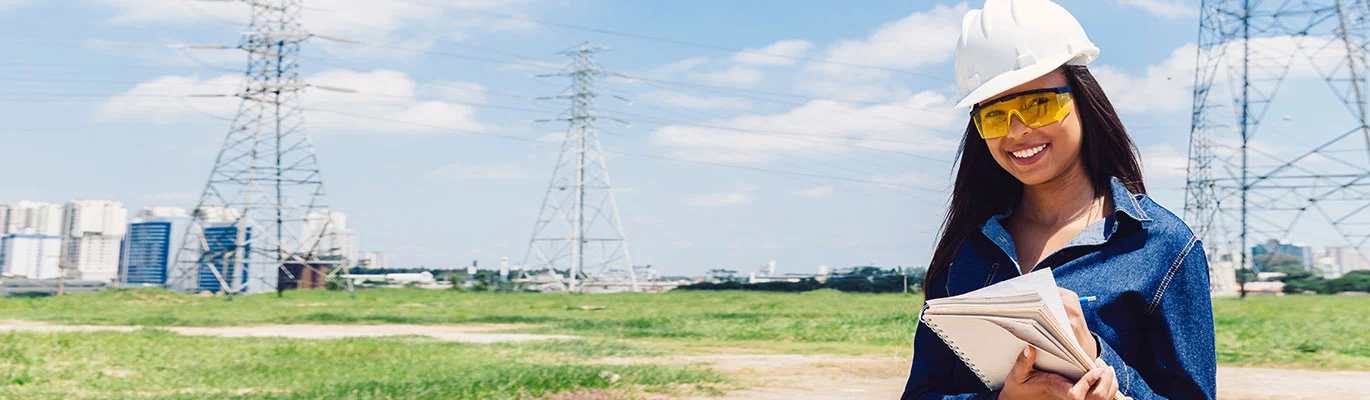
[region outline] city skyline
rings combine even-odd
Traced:
[[[608,1],[495,1],[479,6],[427,6],[397,2],[314,1],[304,13],[305,28],[313,33],[364,42],[360,45],[318,40],[305,45],[301,72],[311,85],[355,90],[351,94],[318,90],[302,93],[307,131],[313,136],[332,209],[347,211],[349,228],[366,235],[366,249],[386,252],[390,265],[462,267],[473,260],[492,266],[504,255],[520,261],[566,126],[531,121],[556,118],[568,104],[536,98],[556,96],[569,81],[529,76],[557,73],[566,62],[553,54],[585,41],[608,46],[598,63],[621,76],[603,81],[602,113],[631,123],[600,126],[627,237],[633,242],[633,261],[670,275],[699,275],[714,267],[739,268],[775,260],[793,270],[829,265],[919,265],[927,262],[943,209],[952,153],[967,120],[950,106],[955,93],[949,60],[962,13],[979,2],[871,2],[860,9],[820,3],[793,8],[777,3],[622,4]],[[239,99],[189,96],[230,94],[241,83],[243,54],[233,50],[186,50],[185,45],[233,45],[243,33],[247,6],[215,3],[98,2],[76,11],[45,2],[22,1],[0,8],[26,36],[0,43],[0,48],[48,60],[12,66],[25,92],[1,111],[12,123],[4,135],[12,151],[0,159],[0,170],[31,171],[0,181],[3,201],[117,198],[132,209],[161,204],[193,208]],[[1092,69],[1112,97],[1141,151],[1151,197],[1178,214],[1182,207],[1196,24],[1192,5],[1160,9],[1137,3],[1062,0],[1083,21],[1103,53]],[[1345,118],[1335,101],[1275,105],[1289,112],[1264,130],[1330,129]],[[1322,83],[1303,68],[1295,68],[1287,90],[1297,94]],[[1291,239],[1334,246],[1336,239],[1319,231],[1295,231]],[[1257,145],[1277,154],[1298,141],[1271,137]],[[23,39],[45,37],[41,45]]]

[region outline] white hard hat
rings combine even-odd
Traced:
[[[1049,0],[987,0],[983,8],[969,11],[964,18],[955,56],[955,71],[961,99],[956,108],[970,107],[1003,92],[1045,75],[1063,65],[1085,65],[1098,57],[1099,49],[1090,41],[1078,20],[1062,7]]]

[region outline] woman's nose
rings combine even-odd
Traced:
[[[1022,123],[1021,116],[1016,113],[1012,113],[1010,116],[1010,128],[1008,132],[1009,136],[1020,136],[1025,135],[1031,131],[1031,128],[1027,127],[1025,123]]]

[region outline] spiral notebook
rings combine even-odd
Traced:
[[[1093,367],[1093,362],[1071,332],[1068,318],[1051,271],[1043,269],[961,295],[927,301],[921,316],[922,322],[938,335],[990,390],[1000,390],[1019,353],[1030,344],[1038,349],[1035,368],[1059,374],[1076,381]]]

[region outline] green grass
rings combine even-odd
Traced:
[[[850,294],[827,290],[804,293],[707,292],[672,292],[655,294],[568,295],[467,293],[413,289],[359,290],[356,301],[339,292],[313,291],[290,292],[282,299],[272,294],[241,296],[229,303],[222,298],[189,296],[161,290],[139,289],[54,297],[0,300],[0,319],[18,319],[73,324],[169,326],[214,326],[260,324],[442,324],[511,323],[539,325],[525,331],[611,338],[656,339],[701,345],[737,345],[789,350],[809,344],[839,352],[856,353],[903,349],[910,346],[921,296]],[[579,306],[605,306],[602,310],[584,311]]]
[[[229,303],[222,298],[189,296],[158,290],[140,289],[44,298],[0,299],[0,318],[58,323],[160,326],[213,326],[263,324],[511,324],[518,331],[579,335],[586,340],[505,345],[474,345],[443,343],[420,337],[336,340],[236,339],[179,336],[152,328],[136,333],[0,334],[0,398],[55,398],[72,391],[93,398],[161,397],[322,398],[526,398],[551,393],[609,390],[629,397],[652,391],[711,391],[730,384],[723,376],[699,367],[654,365],[604,366],[593,360],[611,356],[645,356],[689,352],[748,351],[797,353],[910,354],[919,296],[838,293],[674,292],[659,294],[561,295],[470,293],[405,289],[359,291],[355,300],[340,292],[308,291],[240,297]],[[1222,365],[1370,370],[1370,297],[1283,296],[1214,300],[1218,351]],[[613,384],[598,375],[608,369],[624,378]],[[597,310],[582,310],[580,306],[603,306]]]
[[[418,338],[303,340],[183,336],[150,327],[133,333],[13,333],[0,336],[0,398],[148,398],[340,399],[403,398],[451,399],[522,399],[553,393],[592,389],[634,392],[670,392],[683,390],[708,392],[729,381],[721,375],[701,367],[649,365],[597,365],[583,360],[611,355],[650,355],[656,352],[636,346],[597,341],[568,341],[521,344],[479,345],[440,342]],[[600,375],[605,371],[621,376],[616,382]]]
[[[1276,297],[1257,296],[1246,299],[1220,299],[1214,302],[1218,361],[1226,365],[1277,366],[1324,369],[1353,369],[1370,370],[1370,298],[1365,297],[1292,295]]]

